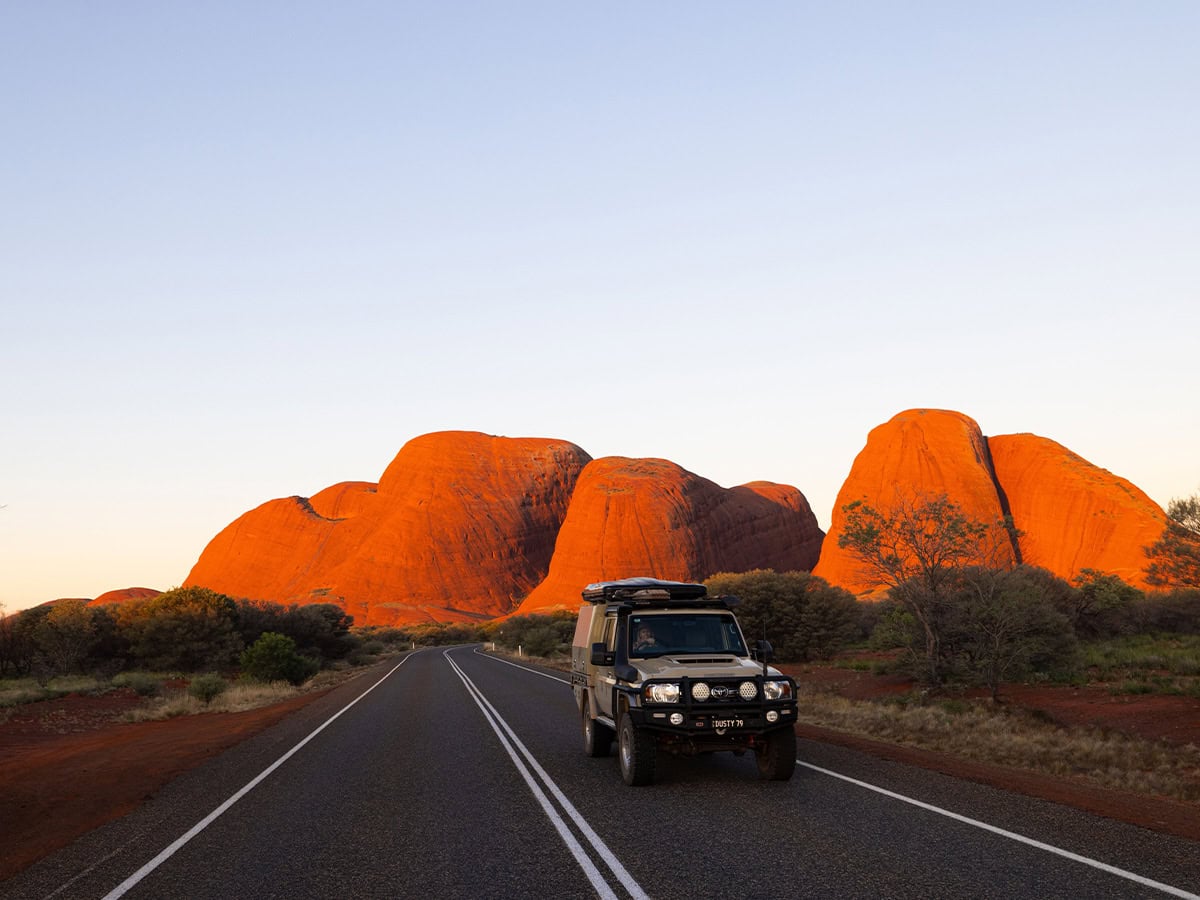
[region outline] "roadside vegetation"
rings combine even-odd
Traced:
[[[996,764],[1085,782],[1101,787],[1195,803],[1200,802],[1200,748],[1193,745],[1179,747],[1096,728],[1066,727],[1048,720],[1043,714],[1011,705],[982,703],[950,698],[932,698],[918,693],[877,701],[854,701],[807,687],[800,678],[799,721],[883,742],[905,745],[987,763]]]
[[[151,599],[93,608],[81,600],[66,600],[0,618],[0,716],[18,705],[76,694],[94,695],[129,689],[145,702],[129,716],[136,720],[204,711],[231,711],[251,708],[308,690],[326,687],[358,667],[400,650],[397,642],[354,632],[351,618],[337,605],[286,606],[258,601],[237,600],[204,588],[177,588]]]

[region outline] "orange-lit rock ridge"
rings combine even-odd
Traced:
[[[836,545],[845,522],[844,506],[860,499],[884,511],[899,493],[907,497],[946,494],[971,518],[991,524],[1010,512],[1020,536],[1008,557],[1048,568],[1060,577],[1071,578],[1085,567],[1114,572],[1135,585],[1143,586],[1144,548],[1160,534],[1165,520],[1162,510],[1135,486],[1089,463],[1054,442],[1028,434],[985,438],[974,420],[958,412],[916,408],[901,413],[872,430],[836,500],[829,533],[814,573],[858,593],[868,589],[854,560]]]
[[[97,606],[115,603],[121,603],[133,600],[141,600],[148,599],[158,596],[161,592],[157,590],[143,587],[131,587],[108,591],[89,601],[88,606]]]
[[[759,481],[727,490],[666,460],[611,457],[591,461],[580,475],[550,565],[548,577],[520,606],[518,614],[559,609],[578,609],[581,587],[595,581],[649,574],[672,580],[700,580],[721,571],[739,572],[757,568],[809,570],[816,561],[823,536],[804,496],[796,488]]]
[[[209,543],[184,584],[202,585],[233,596],[283,602],[338,602],[361,624],[480,619],[506,613],[544,577],[576,478],[590,457],[576,445],[558,440],[494,437],[472,432],[443,432],[415,438],[403,447],[377,483],[350,482],[329,487],[308,499],[297,497],[270,501],[238,518]]]
[[[988,439],[998,484],[1006,497],[1016,527],[1022,534],[1019,541],[1023,561],[1070,578],[1086,567],[1114,574],[1130,583],[1144,588],[1145,548],[1159,538],[1167,521],[1160,507],[1132,483],[1094,465],[1051,440],[1030,434],[996,436]]]
[[[405,445],[378,482],[342,482],[311,496],[272,500],[241,516],[210,541],[186,581],[234,596],[288,603],[337,602],[364,625],[477,619],[509,614],[523,597],[522,611],[577,606],[581,588],[598,578],[650,574],[669,578],[700,579],[719,571],[756,568],[809,569],[817,560],[822,534],[804,496],[795,488],[760,481],[726,490],[665,460],[592,459],[576,445],[554,440],[497,438],[470,432],[447,432],[421,436]]]

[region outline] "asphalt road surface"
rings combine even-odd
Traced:
[[[1038,801],[813,742],[800,741],[799,766],[791,782],[760,782],[753,756],[660,757],[656,785],[626,788],[614,760],[585,757],[571,691],[563,675],[522,666],[461,647],[414,652],[319,699],[288,719],[177,779],[139,810],[76,841],[0,887],[0,898],[345,898],[452,897],[857,898],[1084,898],[1200,896],[1200,845]]]

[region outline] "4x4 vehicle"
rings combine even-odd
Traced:
[[[631,786],[654,782],[657,750],[689,755],[711,751],[755,752],[760,774],[764,779],[789,780],[795,767],[796,686],[793,680],[767,665],[772,650],[766,640],[748,648],[732,610],[738,601],[732,597],[708,597],[705,585],[642,578],[594,583],[585,588],[572,650],[572,687],[580,710],[584,751],[591,757],[607,756],[615,736],[622,778]]]

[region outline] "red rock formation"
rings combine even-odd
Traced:
[[[1162,509],[1132,483],[1092,464],[1052,440],[1027,433],[993,437],[988,440],[997,480],[1005,496],[1018,531],[1023,562],[1046,568],[1063,578],[1072,579],[1081,569],[1090,568],[1117,575],[1126,582],[1144,588],[1145,548],[1162,534],[1167,520]]]
[[[127,588],[108,591],[88,602],[88,606],[96,606],[114,603],[120,603],[132,600],[150,599],[159,595],[162,591],[141,587],[131,587]]]
[[[517,614],[579,608],[581,589],[591,582],[642,575],[678,580],[699,580],[720,571],[744,571],[755,568],[810,569],[819,553],[822,534],[804,496],[794,488],[760,481],[727,490],[666,460],[611,457],[592,461],[581,473],[559,536],[547,579],[521,604]]]
[[[360,482],[343,483],[323,490],[310,500],[298,497],[270,501],[238,518],[209,543],[184,584],[205,586],[233,596],[287,602],[338,602],[361,624],[472,620],[506,613],[544,577],[576,478],[590,458],[579,447],[563,441],[493,437],[471,432],[444,432],[417,437],[404,446],[376,485]]]
[[[901,413],[871,431],[865,447],[856,457],[848,477],[839,492],[815,574],[859,594],[873,589],[860,573],[857,561],[836,545],[845,522],[844,506],[860,499],[883,513],[899,499],[946,494],[968,517],[983,523],[999,522],[1005,516],[995,484],[987,443],[976,421],[958,412],[915,408]],[[1011,562],[1015,557],[999,532],[996,539],[1006,555],[999,562]]]

